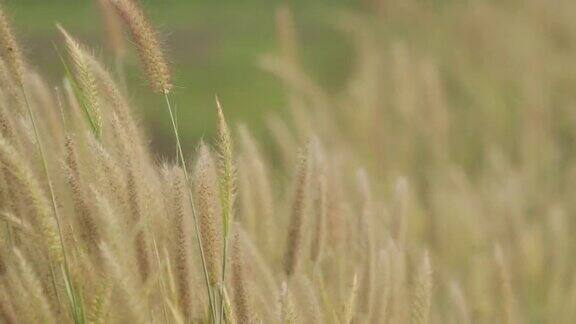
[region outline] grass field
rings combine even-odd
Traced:
[[[576,175],[576,4],[573,0],[431,1],[424,0],[308,1],[273,2],[259,1],[217,2],[162,1],[98,0],[108,8],[101,12],[88,1],[10,1],[0,8],[0,323],[181,323],[216,324],[271,323],[404,324],[535,323],[572,324],[576,315],[576,204],[574,198]],[[103,29],[100,16],[110,18]]]

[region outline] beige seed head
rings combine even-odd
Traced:
[[[200,228],[201,241],[204,252],[210,285],[215,285],[220,281],[221,275],[221,267],[223,243],[222,242],[222,226],[221,211],[218,202],[218,192],[215,165],[208,147],[203,142],[198,151],[199,156],[195,166],[194,179],[194,197],[196,201],[197,212]]]
[[[233,209],[236,181],[236,172],[233,159],[233,144],[229,128],[226,121],[219,99],[216,96],[217,116],[217,139],[218,173],[220,193],[220,197],[224,227],[224,233],[227,234],[233,217]]]
[[[169,93],[172,88],[169,66],[167,62],[157,34],[141,8],[135,0],[109,0],[129,29],[133,40],[138,49],[141,61],[153,90],[156,92],[165,94]]]
[[[10,67],[6,64],[4,59],[0,59],[0,86],[3,93],[5,97],[6,102],[8,105],[6,109],[7,111],[12,112],[16,111],[22,114],[25,110],[25,102],[22,91],[21,92],[21,87],[17,80],[13,76]]]
[[[118,290],[122,295],[126,301],[123,309],[129,317],[131,323],[143,323],[147,322],[146,310],[147,306],[144,301],[142,289],[134,280],[134,276],[125,265],[125,261],[118,257],[117,252],[113,250],[104,242],[99,245],[103,258],[105,267],[110,276],[118,285]]]
[[[96,79],[90,63],[93,60],[90,55],[79,42],[74,39],[62,26],[57,25],[57,27],[65,39],[67,49],[74,66],[74,75],[79,87],[81,97],[80,102],[84,109],[91,127],[97,136],[101,135],[102,125],[101,106],[100,97],[96,83]]]
[[[112,290],[110,285],[107,281],[106,278],[102,278],[100,283],[92,299],[88,304],[87,318],[90,323],[98,324],[102,324],[106,323],[106,314],[108,306],[110,301],[110,297]]]
[[[8,113],[5,108],[3,104],[0,108],[0,134],[9,141],[12,145],[18,145],[19,140],[16,134],[17,134],[14,125],[13,121],[9,113]]]
[[[95,134],[100,135],[102,131],[102,120],[100,96],[96,83],[96,79],[90,63],[93,59],[91,54],[63,28],[59,25],[56,25],[64,37],[66,43],[66,47],[74,65],[74,76],[78,83],[81,95],[80,102],[84,108],[86,114],[91,127]]]
[[[98,230],[93,218],[91,206],[83,190],[82,183],[78,166],[77,156],[74,139],[71,136],[67,136],[65,143],[65,164],[64,169],[68,183],[72,193],[72,198],[74,205],[74,209],[80,226],[80,230],[82,237],[91,249],[95,248],[98,241]]]
[[[297,170],[296,177],[295,190],[292,205],[292,213],[289,226],[285,257],[284,262],[284,269],[287,276],[291,276],[297,269],[301,256],[302,234],[307,195],[308,175],[308,166],[307,153],[303,152],[301,155]]]
[[[236,316],[237,323],[251,323],[253,319],[252,316],[244,271],[244,259],[239,233],[235,233],[233,240],[232,261],[232,286],[234,294],[233,297],[234,313]]]
[[[49,300],[40,278],[33,267],[31,263],[19,249],[15,249],[14,253],[18,262],[19,266],[18,272],[23,285],[29,298],[29,306],[35,310],[38,322],[45,323],[56,323],[54,314],[50,306]]]
[[[62,246],[59,237],[57,225],[51,211],[50,205],[40,184],[35,177],[31,169],[27,166],[27,162],[4,138],[0,137],[0,164],[12,175],[20,190],[28,198],[28,203],[32,208],[36,217],[37,227],[41,235],[45,241],[44,243],[47,247],[51,255],[52,260],[57,263],[63,260],[63,255]]]
[[[184,200],[186,187],[182,174],[182,170],[176,167],[172,169],[170,176],[172,183],[172,196],[175,219],[175,228],[177,244],[176,251],[176,275],[178,298],[181,313],[186,320],[190,320],[192,315],[191,313],[192,307],[191,281],[190,256],[191,239],[189,230],[186,226],[186,217],[184,205]]]
[[[0,41],[4,50],[3,56],[7,63],[13,78],[19,85],[23,85],[23,78],[25,67],[25,62],[19,45],[13,33],[11,24],[2,7],[0,5]]]
[[[142,189],[142,183],[137,180],[140,174],[138,169],[132,165],[128,165],[129,170],[127,177],[127,203],[129,211],[131,226],[139,226],[139,224],[142,220],[142,212],[141,199],[140,197]],[[146,235],[142,229],[138,229],[135,238],[134,245],[137,263],[140,276],[143,282],[148,278],[150,271],[149,253],[146,242]]]
[[[110,101],[116,114],[118,114],[121,119],[124,120],[129,112],[128,102],[118,87],[115,81],[108,70],[97,60],[92,55],[88,55],[86,58],[90,67],[93,71],[98,84],[101,88],[104,96]]]
[[[94,170],[98,175],[102,182],[102,188],[107,190],[110,196],[114,198],[114,201],[117,201],[122,210],[127,206],[125,186],[125,176],[124,171],[121,167],[119,162],[107,151],[99,140],[97,140],[91,133],[87,136],[88,140],[88,145],[95,163]]]
[[[313,263],[317,263],[320,259],[324,243],[326,214],[327,210],[327,199],[326,176],[324,158],[320,147],[320,143],[316,142],[314,146],[315,166],[315,174],[313,178],[314,191],[313,195],[314,201],[313,200],[314,208],[314,224],[312,240],[310,250],[310,258]]]

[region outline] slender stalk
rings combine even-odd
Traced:
[[[46,157],[36,123],[34,114],[31,107],[30,102],[23,83],[20,83],[20,88],[23,94],[27,111],[31,122],[36,142],[36,145],[40,155],[45,176],[48,184],[52,208],[56,222],[59,237],[62,250],[63,264],[63,273],[65,277],[65,282],[66,280],[73,290],[72,282],[70,280],[70,273],[68,265],[67,257],[61,226],[61,220],[56,201],[53,185],[50,177]],[[71,301],[71,307],[74,308],[77,302],[75,294],[73,292],[70,297]]]
[[[212,294],[212,290],[210,285],[203,246],[197,218],[196,210],[191,187],[185,159],[182,150],[178,129],[170,101],[168,92],[165,92],[164,95],[167,107],[170,117],[177,146],[179,161],[184,173],[189,200],[191,206],[194,224],[198,246],[201,256],[205,282],[209,298],[210,306],[213,320],[216,320],[216,310]]]
[[[59,292],[58,291],[56,281],[56,275],[54,269],[53,263],[51,259],[51,256],[48,254],[50,265],[51,281],[58,303],[59,308],[60,306],[61,308],[62,304]]]
[[[227,259],[228,234],[229,233],[225,233],[224,237],[223,256],[222,274],[221,283],[221,288],[220,292],[221,296],[220,305],[219,322],[222,323],[224,315],[224,296],[225,282],[225,278]]]

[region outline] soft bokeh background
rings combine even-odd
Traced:
[[[214,128],[214,95],[219,94],[230,120],[246,122],[256,134],[262,132],[264,119],[273,111],[281,111],[285,99],[276,78],[259,68],[257,63],[260,55],[276,50],[275,10],[283,1],[249,0],[238,1],[186,0],[141,0],[154,23],[159,26],[175,71],[176,98],[184,141],[188,149],[192,148],[201,137],[211,135]],[[64,72],[54,46],[63,47],[55,26],[56,21],[60,23],[82,41],[90,45],[99,56],[112,65],[111,53],[107,46],[101,17],[96,0],[7,0],[6,5],[11,13],[31,63],[49,77],[54,85],[59,85]],[[361,2],[345,0],[324,1],[290,1],[300,33],[304,62],[309,72],[330,90],[337,91],[342,85],[350,58],[350,45],[344,36],[333,27],[331,16],[340,9],[362,7]],[[136,53],[131,48],[127,60],[127,75],[129,82],[129,93],[142,115],[155,148],[164,153],[172,149],[170,131],[162,100],[150,93],[140,72]]]

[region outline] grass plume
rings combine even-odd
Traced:
[[[156,92],[166,94],[170,92],[172,88],[171,77],[169,67],[164,54],[161,43],[155,30],[150,23],[136,0],[109,0],[130,31],[133,40],[137,47],[140,58],[152,89]]]

